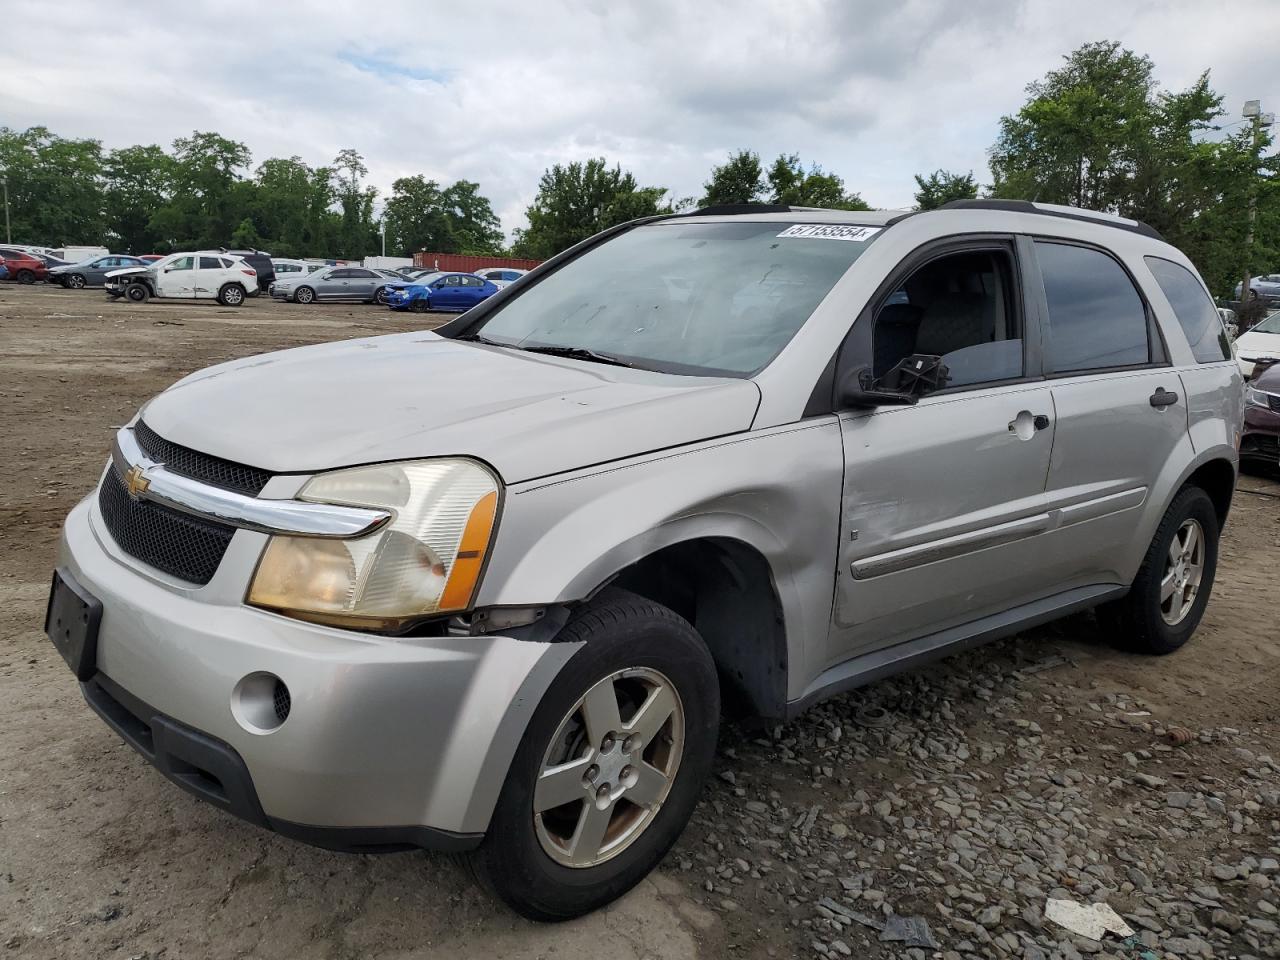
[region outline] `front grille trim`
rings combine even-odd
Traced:
[[[140,419],[134,426],[134,437],[142,451],[152,460],[163,465],[172,472],[204,483],[257,497],[274,474],[269,471],[199,452],[165,439]]]
[[[118,547],[127,555],[161,572],[196,586],[205,586],[213,579],[235,532],[234,527],[215,521],[190,515],[159,504],[132,498],[115,468],[110,466],[105,472],[98,490],[98,510],[107,531]]]

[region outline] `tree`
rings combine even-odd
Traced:
[[[604,158],[594,158],[586,161],[553,166],[542,175],[536,197],[527,210],[528,228],[516,232],[515,252],[520,256],[547,258],[604,229],[637,218],[671,211],[671,206],[660,203],[667,190],[663,187],[640,187],[631,172],[624,172],[619,165],[609,168]]]
[[[158,145],[126,147],[111,151],[106,158],[103,171],[105,181],[104,204],[108,234],[117,249],[127,252],[144,253],[159,249],[161,238],[151,227],[152,216],[166,201],[173,189],[174,165],[172,158]]]
[[[1151,61],[1112,42],[1086,44],[1065,57],[1065,65],[1026,87],[1030,99],[1016,114],[1001,118],[999,136],[990,154],[994,196],[1075,205],[1119,214],[1149,223],[1193,260],[1215,293],[1228,294],[1245,268],[1271,270],[1280,256],[1280,196],[1276,176],[1280,166],[1268,135],[1255,144],[1248,130],[1212,140],[1223,107],[1205,72],[1188,90],[1170,93],[1156,88]],[[1250,194],[1256,196],[1258,224],[1254,249],[1245,250],[1243,216]]]
[[[725,163],[713,168],[710,181],[704,185],[705,192],[700,206],[706,206],[757,202],[764,193],[763,172],[758,154],[744,149],[732,154]]]
[[[156,211],[147,228],[176,248],[187,247],[217,247],[229,243],[231,235],[242,219],[246,192],[237,186],[242,183],[238,172],[249,165],[250,155],[247,146],[214,133],[196,131],[189,137],[174,140],[172,193],[167,202]]]
[[[940,169],[930,174],[927,178],[917,174],[914,178],[918,188],[915,197],[917,208],[922,211],[936,209],[953,200],[975,199],[979,191],[972,171],[965,174],[953,173]]]
[[[353,148],[342,149],[334,160],[334,183],[341,214],[341,224],[338,248],[338,256],[358,258],[378,249],[377,232],[374,225],[373,206],[377,193],[375,188],[362,186],[362,180],[368,173],[361,155]]]
[[[21,132],[0,126],[0,163],[8,182],[11,230],[16,242],[58,244],[99,244],[106,235],[101,181],[102,155],[100,142],[93,140],[75,140],[58,137],[45,127],[33,127]]]
[[[819,165],[813,164],[806,173],[801,165],[799,155],[783,155],[778,157],[768,171],[767,178],[771,192],[771,202],[796,206],[808,206],[852,210],[871,210],[858,194],[845,191],[843,180],[837,175],[824,172]]]

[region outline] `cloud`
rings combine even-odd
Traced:
[[[520,226],[542,170],[552,163],[603,155],[678,196],[699,196],[711,166],[742,146],[766,158],[790,151],[839,174],[874,206],[908,206],[914,190],[912,175],[942,167],[987,175],[986,158],[1000,115],[1018,109],[1026,87],[1082,42],[1111,38],[1153,58],[1160,81],[1170,88],[1186,87],[1206,68],[1233,115],[1246,97],[1280,107],[1280,68],[1263,43],[1241,45],[1241,23],[1254,38],[1280,34],[1280,6],[1269,0],[1241,0],[1229,15],[1195,0],[1117,4],[1112,0],[971,0],[962,5],[940,0],[793,0],[789,3],[662,0],[445,5],[389,0],[339,14],[301,2],[274,3],[251,16],[236,7],[147,3],[118,5],[65,0],[23,23],[21,41],[0,49],[0,72],[6,79],[0,122],[15,128],[41,124],[64,136],[97,137],[108,147],[170,141],[195,129],[213,130],[248,144],[256,160],[297,154],[311,164],[327,163],[345,146],[364,154],[372,182],[385,194],[396,177],[420,173],[441,181],[478,180],[509,230]]]

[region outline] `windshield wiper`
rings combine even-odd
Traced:
[[[468,334],[453,338],[458,341],[479,343],[485,345],[504,347],[510,347],[514,344],[505,343],[489,339],[479,334]]]
[[[521,346],[517,348],[528,352],[544,354],[631,368],[638,366],[626,360],[579,346],[549,346]]]

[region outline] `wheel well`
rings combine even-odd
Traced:
[[[1229,510],[1236,480],[1235,470],[1229,461],[1222,459],[1215,459],[1202,464],[1188,478],[1185,485],[1198,486],[1207,493],[1213,503],[1220,527],[1225,524]]]
[[[756,549],[740,541],[724,538],[708,538],[674,544],[650,555],[621,571],[612,583],[671,608],[694,625],[709,648],[720,674],[725,706],[738,714],[780,718],[785,713],[788,660],[784,616],[767,559]]]

